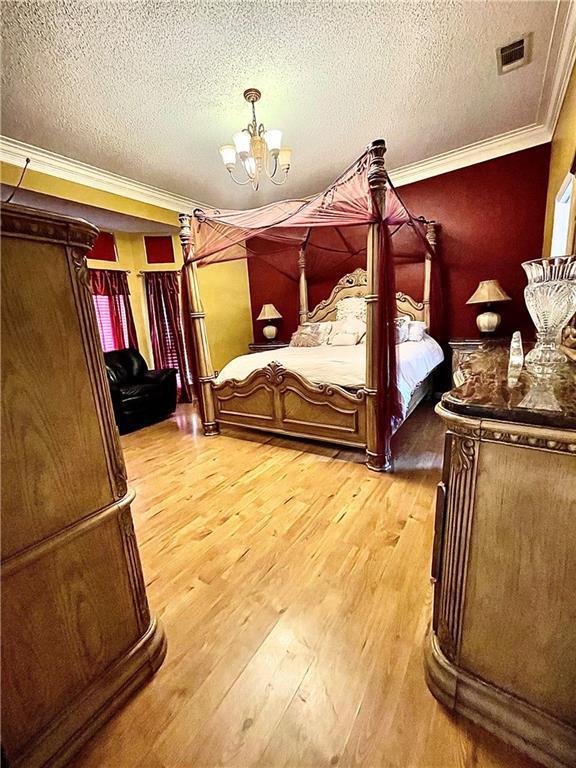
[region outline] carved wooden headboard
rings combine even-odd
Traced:
[[[306,314],[306,322],[336,321],[336,305],[341,299],[349,297],[364,297],[367,293],[367,271],[359,267],[351,273],[344,275],[335,286],[327,299],[322,301],[311,311]],[[396,298],[397,315],[406,316],[413,320],[425,321],[425,303],[415,301],[411,296],[397,291]]]

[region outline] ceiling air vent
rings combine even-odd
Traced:
[[[503,74],[529,63],[531,58],[531,42],[532,34],[528,33],[516,40],[497,49],[498,74]]]

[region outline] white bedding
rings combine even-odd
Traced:
[[[269,363],[274,361],[316,383],[329,383],[348,388],[357,388],[365,385],[365,371],[366,349],[365,344],[348,346],[289,347],[241,356],[233,359],[222,370],[216,380],[217,384],[230,379],[242,380],[255,370],[265,367]],[[416,342],[409,341],[396,345],[398,365],[398,382],[404,414],[415,389],[444,358],[440,345],[425,333],[423,339]]]

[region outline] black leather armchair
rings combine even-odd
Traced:
[[[135,430],[165,418],[175,411],[177,398],[176,369],[149,370],[144,359],[136,349],[128,349],[105,352],[104,356],[116,422],[121,434]]]

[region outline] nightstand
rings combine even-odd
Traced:
[[[249,349],[251,353],[258,352],[268,351],[283,348],[289,346],[288,342],[283,341],[274,339],[275,340],[269,341],[256,342],[249,344]]]
[[[452,351],[452,376],[453,386],[457,387],[463,383],[464,379],[461,369],[463,364],[472,353],[477,351],[482,345],[487,346],[510,344],[510,338],[504,337],[499,337],[495,338],[486,336],[488,337],[473,339],[454,339],[449,341],[449,345]]]

